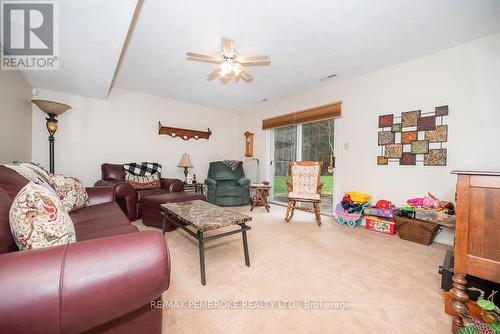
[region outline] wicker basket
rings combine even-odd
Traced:
[[[425,245],[430,245],[433,241],[438,232],[442,231],[438,224],[409,218],[405,217],[395,216],[395,221],[399,236],[402,239],[414,242]]]

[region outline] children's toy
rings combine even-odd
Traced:
[[[392,202],[391,202],[387,200],[378,200],[375,206],[374,206],[375,208],[384,209],[391,209],[392,206],[393,208]]]
[[[343,197],[341,204],[344,210],[348,213],[353,213],[362,212],[367,203],[371,200],[371,195],[357,192],[347,192]]]
[[[378,200],[375,206],[368,207],[364,209],[365,219],[365,225],[366,229],[390,235],[394,235],[396,231],[394,219],[394,214],[397,209],[390,201],[386,200]]]
[[[410,205],[408,204],[400,208],[399,209],[397,212],[397,216],[411,218],[415,218],[416,212],[415,208],[414,208]]]
[[[354,227],[357,225],[361,224],[363,213],[363,209],[370,203],[360,204],[357,205],[361,205],[359,211],[350,213],[345,210],[341,201],[341,203],[337,204],[336,208],[336,212],[337,220],[339,224],[346,224],[346,222],[349,227]]]
[[[347,192],[343,197],[342,202],[353,203],[353,200],[352,200],[350,195]]]
[[[390,235],[394,235],[396,232],[394,218],[384,218],[373,216],[366,216],[365,219],[365,225],[366,229]]]
[[[370,201],[372,197],[371,195],[365,193],[355,192],[347,192],[346,195],[349,195],[350,199],[356,204],[361,204],[370,202]]]

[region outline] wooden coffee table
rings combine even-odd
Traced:
[[[246,266],[250,266],[248,246],[246,231],[252,229],[244,223],[252,220],[252,217],[237,212],[229,209],[223,208],[201,200],[194,200],[185,202],[162,204],[161,206],[163,218],[163,233],[164,235],[167,222],[177,227],[179,227],[198,240],[199,246],[201,281],[202,285],[206,285],[206,280],[204,250],[204,242],[231,235],[237,233],[242,233],[245,262]],[[227,227],[237,224],[242,228],[204,237],[204,232],[216,230]]]

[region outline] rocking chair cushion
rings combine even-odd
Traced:
[[[299,199],[310,200],[320,200],[320,195],[316,193],[314,194],[307,194],[301,193],[291,192],[288,194],[288,198],[290,199],[294,199],[301,200]]]
[[[289,197],[296,197],[308,199],[319,199],[318,188],[318,176],[320,172],[320,166],[318,165],[309,166],[293,165],[292,167],[293,179],[292,177],[293,185],[293,189],[290,193],[296,194],[293,196],[289,194]]]

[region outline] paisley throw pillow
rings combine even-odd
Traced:
[[[71,212],[82,208],[88,206],[88,195],[86,190],[84,186],[81,181],[74,177],[70,177],[58,174],[51,177],[54,187],[54,188],[61,201],[66,212]]]
[[[12,234],[17,245],[20,250],[34,249],[61,245],[76,242],[75,229],[70,217],[55,194],[44,187],[30,181],[16,196],[11,206],[9,214],[9,221]]]

